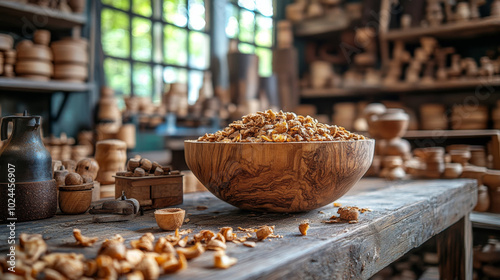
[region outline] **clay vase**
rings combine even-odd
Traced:
[[[119,171],[125,171],[125,164],[127,159],[126,152],[127,147],[126,143],[120,140],[110,139],[112,140],[105,140],[96,142],[96,150],[95,159],[99,165],[99,169],[98,174],[96,180],[102,184],[112,184],[116,181],[113,176]]]

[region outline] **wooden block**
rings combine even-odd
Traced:
[[[151,197],[152,199],[169,197],[182,196],[183,194],[183,186],[182,188],[183,179],[180,175],[179,177],[175,177],[169,178],[164,183],[160,185],[155,185],[151,186]]]
[[[175,205],[182,204],[183,202],[183,196],[174,196],[176,197],[161,198],[153,199],[153,208],[163,208]]]

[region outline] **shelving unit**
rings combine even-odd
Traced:
[[[19,26],[26,24],[26,21],[33,21],[36,16],[41,25],[43,22],[43,28],[54,29],[65,29],[87,24],[87,19],[84,14],[67,13],[52,9],[32,4],[10,1],[0,0],[0,12],[1,16],[0,21]]]
[[[496,230],[500,230],[500,214],[496,213],[476,212],[472,212],[470,215],[470,219],[472,223],[473,227],[485,229]]]
[[[295,36],[299,37],[303,37],[316,36],[327,34],[344,30],[351,26],[351,20],[344,12],[335,17],[324,17],[308,19],[294,25],[294,30]]]
[[[404,29],[389,30],[384,34],[384,38],[391,41],[398,40],[409,42],[413,42],[418,41],[419,38],[423,36],[430,36],[439,39],[444,39],[469,38],[480,37],[488,34],[497,33],[500,31],[500,17],[488,17],[486,18],[477,19],[464,22],[453,22],[434,27],[419,27]]]
[[[88,17],[89,13],[80,14],[65,12],[32,4],[13,1],[0,0],[0,26],[2,30],[11,33],[17,42],[20,38],[25,38],[29,39],[32,33],[38,29],[46,29],[52,32],[56,31],[67,36],[69,30],[73,35],[80,34],[82,27],[89,24]],[[9,92],[9,95],[4,93],[6,98],[16,98],[11,92],[22,92],[26,94],[42,94],[46,96],[49,101],[49,133],[53,132],[54,124],[59,120],[63,113],[65,107],[72,95],[77,94],[87,94],[89,97],[89,111],[93,110],[93,97],[96,87],[93,81],[93,72],[92,67],[89,67],[89,80],[84,83],[80,83],[64,82],[55,80],[43,81],[39,81],[17,77],[9,78],[0,76],[0,95],[4,92]],[[91,49],[94,47],[93,34],[93,29],[91,28],[89,33],[89,60],[92,66],[95,52]],[[63,99],[58,102],[54,102],[56,93],[63,93]],[[52,106],[58,106],[53,109]]]

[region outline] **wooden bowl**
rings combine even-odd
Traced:
[[[33,40],[35,44],[37,44],[47,46],[49,45],[51,37],[51,35],[50,31],[46,30],[36,30],[33,35]]]
[[[193,173],[207,189],[220,199],[242,209],[278,212],[294,212],[307,211],[321,207],[334,201],[343,195],[363,176],[370,166],[373,158],[375,140],[308,142],[268,143],[226,143],[185,141],[185,155],[186,163]]]
[[[446,163],[445,166],[443,177],[447,179],[453,179],[457,178],[461,175],[463,168],[461,164],[457,163]]]
[[[87,67],[83,65],[75,64],[55,64],[54,67],[54,76],[53,74],[54,79],[67,79],[84,82],[87,78]]]
[[[380,137],[384,139],[390,139],[399,138],[403,136],[408,128],[409,122],[409,115],[402,110],[392,109],[388,109],[385,113],[379,116],[377,120],[378,124],[379,132]]]
[[[65,190],[60,187],[59,190],[59,206],[61,211],[66,214],[82,214],[86,212],[90,208],[92,200],[92,189],[76,190]]]
[[[16,74],[21,75],[35,75],[51,77],[53,69],[51,63],[46,61],[18,61],[15,65],[15,70]]]
[[[7,34],[1,34],[0,32],[0,51],[3,51],[8,50],[13,48],[14,41],[12,36],[11,36]]]
[[[163,209],[159,209],[154,212],[156,221],[159,227],[163,230],[175,230],[181,227],[184,222],[185,210],[178,208],[165,208]]]
[[[28,46],[28,45],[18,48],[17,55],[18,62],[24,60],[37,60],[49,62],[52,61],[53,57],[50,48],[44,45],[39,45],[35,44],[35,45]]]
[[[88,64],[88,54],[84,45],[81,44],[81,43],[68,40],[62,40],[64,41],[59,41],[52,44],[51,47],[54,54],[54,59],[55,63],[67,63]]]

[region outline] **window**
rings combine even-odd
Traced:
[[[103,65],[106,84],[114,89],[117,95],[128,96],[150,96],[154,102],[160,102],[165,83],[181,82],[188,84],[188,99],[191,104],[197,100],[203,77],[203,72],[209,68],[210,41],[205,4],[204,0],[101,0],[100,12],[101,28],[101,41],[104,57]]]
[[[230,39],[234,39],[238,41],[238,48],[241,53],[254,53],[259,56],[259,74],[262,76],[270,76],[272,73],[272,59],[273,33],[273,0],[228,0],[226,8],[226,34]]]

